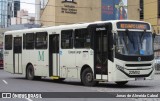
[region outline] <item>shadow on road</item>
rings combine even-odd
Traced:
[[[148,87],[146,88],[151,87],[153,86],[145,85],[138,85],[138,81],[135,85],[134,81],[133,84],[129,83],[131,84],[127,84],[123,86],[120,86],[115,83],[100,83],[97,85],[93,87],[104,88],[104,87],[107,88],[144,88]],[[77,86],[85,86],[79,81],[65,81],[67,80],[63,81],[58,81],[50,79],[41,79],[39,80],[32,80],[35,81],[39,81],[51,83],[62,84],[70,85]],[[24,80],[28,80],[26,78],[22,77],[12,77],[9,79],[15,79]]]

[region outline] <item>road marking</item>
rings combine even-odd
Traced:
[[[29,101],[34,101],[28,98],[24,98]]]
[[[1,80],[6,84],[8,84],[5,80]]]
[[[99,92],[104,92],[104,90],[100,89],[95,90]]]

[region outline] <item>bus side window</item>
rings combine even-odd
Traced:
[[[23,49],[26,49],[26,34],[23,34]]]
[[[38,49],[47,49],[47,37],[48,39],[47,34],[48,36],[47,32],[38,32],[36,33],[35,44],[35,48]]]
[[[5,50],[12,50],[12,35],[5,35]]]
[[[90,48],[90,34],[86,31],[88,30],[84,28],[82,29],[76,29],[75,32],[75,39],[74,37],[75,41],[75,48]]]
[[[73,40],[72,33],[73,35],[73,30],[65,30],[61,31],[61,48],[64,49],[69,49],[73,48]]]
[[[26,36],[26,49],[34,49],[34,33],[27,33]]]

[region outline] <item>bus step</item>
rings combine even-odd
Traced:
[[[61,77],[57,76],[51,76],[52,79],[59,79]]]

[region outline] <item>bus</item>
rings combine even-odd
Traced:
[[[86,86],[93,86],[100,82],[114,82],[120,85],[125,85],[128,81],[149,80],[153,79],[155,70],[154,67],[153,37],[152,28],[150,24],[146,22],[141,21],[129,20],[111,20],[109,21],[98,21],[90,23],[84,23],[68,25],[64,25],[42,28],[37,28],[21,30],[11,31],[5,32],[4,37],[4,70],[11,73],[16,74],[20,74],[24,75],[27,79],[31,80],[36,79],[41,79],[41,77],[49,77],[61,81],[67,78],[80,80]]]

